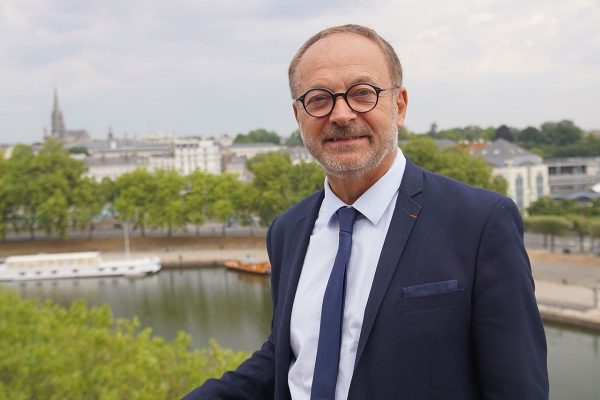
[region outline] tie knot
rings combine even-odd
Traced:
[[[356,219],[359,213],[357,210],[352,207],[340,207],[336,213],[338,218],[340,231],[344,231],[352,234],[353,230],[353,226]]]

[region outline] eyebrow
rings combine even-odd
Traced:
[[[382,85],[373,79],[373,77],[367,76],[360,76],[358,77],[353,79],[345,89],[346,90],[350,87],[357,84],[364,83],[371,84],[377,86]],[[330,89],[331,88],[327,85],[322,84],[318,82],[315,84],[310,86],[306,91],[308,91],[316,89],[324,89],[329,91],[333,93],[334,91]]]

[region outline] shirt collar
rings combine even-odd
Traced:
[[[351,205],[369,220],[372,224],[377,225],[397,192],[401,183],[406,164],[406,159],[399,147],[395,159],[392,165],[384,175],[376,182]],[[331,189],[326,176],[324,184],[324,197],[321,208],[324,216],[331,222],[331,217],[340,207],[349,206],[339,199]]]

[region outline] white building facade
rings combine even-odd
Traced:
[[[539,199],[550,195],[548,167],[543,161],[541,157],[503,139],[498,139],[472,154],[484,158],[492,168],[492,172],[494,176],[500,176],[506,180],[508,184],[507,195],[514,201],[521,212],[525,213],[528,207],[534,202]]]

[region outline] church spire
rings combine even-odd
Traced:
[[[52,114],[51,119],[51,138],[61,139],[64,137],[65,131],[65,127],[62,113],[59,106],[57,89],[55,87],[54,92],[54,102]]]

